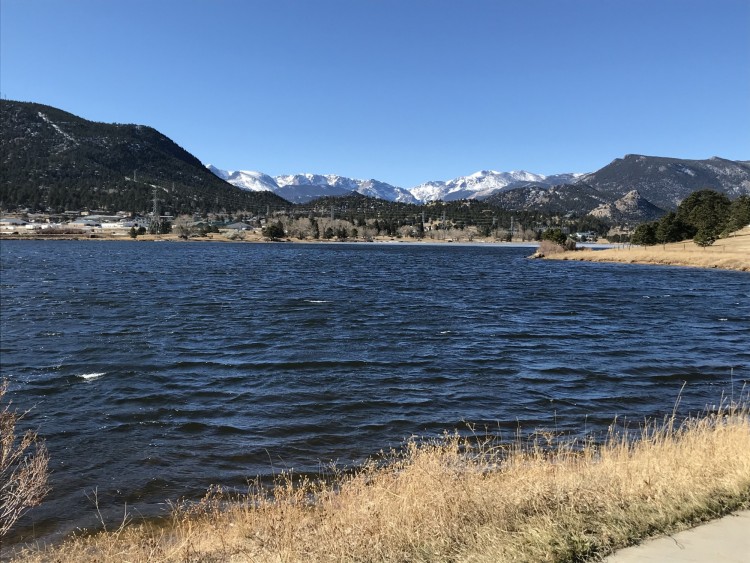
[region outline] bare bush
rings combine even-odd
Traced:
[[[173,229],[178,235],[181,238],[187,239],[193,232],[194,228],[194,222],[192,216],[182,214],[178,216],[173,223]]]
[[[23,417],[23,413],[18,413],[8,402],[0,413],[0,543],[15,523],[28,509],[39,504],[49,490],[48,483],[48,467],[49,457],[44,443],[33,430],[28,430],[20,436],[16,437],[16,425]],[[8,382],[4,380],[0,386],[0,404],[7,393]]]
[[[547,256],[559,253],[564,252],[565,249],[560,245],[548,240],[541,240],[536,254],[543,256]]]

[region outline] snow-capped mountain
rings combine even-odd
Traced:
[[[441,200],[448,201],[463,199],[482,199],[501,191],[529,185],[549,186],[574,182],[582,174],[561,174],[548,176],[522,171],[501,172],[493,171],[481,171],[447,181],[430,181],[409,189],[400,188],[374,179],[362,180],[349,178],[336,175],[302,174],[282,175],[274,177],[255,171],[239,171],[223,170],[209,164],[207,168],[217,176],[240,188],[253,191],[271,191],[289,201],[296,203],[303,203],[319,197],[344,195],[351,192],[386,200],[407,203],[417,203]]]
[[[468,176],[463,176],[447,181],[433,181],[424,183],[409,190],[416,199],[425,202],[441,200],[448,201],[463,199],[482,199],[498,192],[534,184],[549,186],[575,181],[574,180],[582,174],[561,174],[550,176],[546,176],[525,171],[498,172],[490,170],[477,172]]]
[[[217,176],[236,186],[249,191],[269,191],[276,192],[278,188],[276,181],[272,177],[260,172],[250,171],[232,171],[219,169],[210,164],[206,167]]]
[[[417,203],[416,199],[405,189],[372,179],[366,180],[353,179],[332,174],[325,175],[313,174],[303,174],[283,175],[272,177],[264,173],[253,171],[239,171],[223,170],[209,164],[207,168],[217,176],[240,188],[253,191],[271,191],[289,201],[296,203],[305,203],[313,199],[326,196],[337,196],[355,192],[368,196],[393,201],[408,203]]]

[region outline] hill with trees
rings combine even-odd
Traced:
[[[86,120],[59,109],[41,104],[0,100],[0,207],[8,209],[25,208],[41,211],[59,211],[84,208],[101,210],[141,212],[151,209],[155,191],[162,209],[173,213],[255,211],[280,208],[290,204],[277,195],[267,192],[256,193],[244,191],[224,181],[208,171],[198,159],[153,128],[140,125],[99,123]]]

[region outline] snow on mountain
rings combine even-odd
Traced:
[[[206,165],[213,173],[240,188],[255,191],[271,191],[292,202],[303,203],[319,197],[344,195],[351,192],[386,200],[407,203],[429,202],[438,200],[449,201],[461,199],[482,199],[501,191],[533,184],[547,186],[570,183],[582,176],[581,174],[561,174],[548,176],[522,171],[500,172],[489,170],[480,171],[448,181],[430,181],[409,189],[400,188],[374,179],[364,180],[354,179],[331,174],[295,174],[272,177],[259,172],[249,171],[231,171],[219,169],[211,165]]]
[[[463,199],[478,199],[485,198],[500,191],[531,184],[555,185],[569,182],[573,178],[577,178],[581,174],[560,174],[552,176],[546,176],[523,171],[500,172],[483,170],[470,175],[460,177],[447,181],[433,181],[424,183],[409,190],[416,199],[426,202],[439,200],[448,201]]]
[[[361,181],[361,183],[356,191],[363,195],[376,198],[403,203],[418,203],[418,201],[408,190],[385,183],[373,179]]]
[[[211,164],[205,164],[206,168],[215,175],[222,179],[226,180],[228,176],[228,175],[227,171],[220,169],[216,167]]]
[[[372,179],[366,180],[353,179],[332,174],[323,175],[306,173],[302,174],[282,175],[274,177],[256,171],[235,171],[223,170],[208,164],[208,169],[216,175],[234,185],[243,189],[255,191],[271,191],[290,201],[297,203],[305,203],[316,198],[326,196],[340,196],[351,192],[355,192],[368,196],[393,201],[409,203],[417,203],[416,199],[405,189]]]
[[[210,164],[206,166],[210,171],[219,177],[236,186],[245,190],[252,191],[270,191],[274,192],[278,191],[279,186],[273,178],[263,173],[254,171],[235,171],[219,169]]]
[[[545,178],[544,183],[548,185],[555,185],[570,184],[575,183],[586,174],[582,173],[563,173],[547,176]]]
[[[297,186],[328,186],[343,189],[349,191],[356,191],[359,185],[359,181],[331,174],[327,175],[311,174],[305,174],[283,175],[275,177],[275,179],[280,188],[288,185]]]

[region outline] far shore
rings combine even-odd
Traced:
[[[160,241],[165,242],[193,243],[208,242],[233,243],[269,243],[320,244],[353,243],[361,244],[384,243],[394,243],[423,244],[484,245],[515,246],[533,248],[538,246],[538,241],[531,241],[513,240],[512,242],[502,241],[492,238],[470,237],[469,236],[456,238],[446,237],[441,238],[437,236],[433,238],[427,236],[421,239],[410,237],[377,236],[367,240],[360,238],[337,239],[310,239],[287,238],[272,240],[255,231],[244,231],[238,236],[232,237],[232,233],[231,232],[210,233],[204,236],[191,236],[185,240],[174,233],[158,235],[147,234],[141,235],[134,239],[126,235],[119,235],[96,233],[34,234],[16,234],[0,233],[0,240],[26,240],[30,241],[49,240],[123,241],[150,242]],[[608,248],[609,244],[593,245]]]
[[[590,243],[580,246],[577,250],[546,254],[543,258],[549,260],[562,260],[708,268],[750,272],[750,225],[726,238],[719,239],[711,246],[701,247],[689,240],[681,242],[647,247],[626,244]],[[126,235],[104,233],[24,234],[0,233],[0,240],[25,240],[30,241],[53,240],[78,240],[106,242],[118,241],[192,243],[211,242],[217,243],[330,244],[352,243],[363,244],[398,244],[423,245],[446,244],[458,246],[509,246],[535,248],[540,244],[536,241],[514,240],[510,242],[498,240],[494,238],[466,237],[453,238],[427,237],[420,239],[409,237],[379,236],[369,239],[306,239],[288,238],[273,240],[263,236],[259,231],[247,231],[236,233],[223,231],[202,236],[191,236],[185,240],[174,233],[159,235],[140,235],[134,239]]]
[[[678,266],[732,270],[750,272],[750,225],[726,238],[719,239],[712,246],[700,247],[690,240],[681,242],[646,247],[638,246],[622,245],[612,248],[595,251],[585,249],[545,255],[543,259],[656,265]]]

